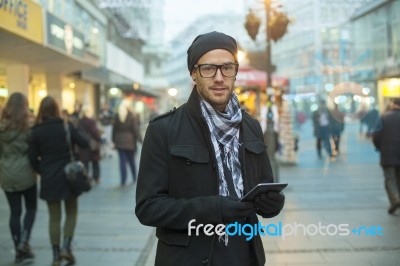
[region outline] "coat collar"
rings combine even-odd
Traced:
[[[198,94],[196,84],[193,88],[191,93],[187,102],[187,105],[189,112],[197,118],[201,118],[202,120],[202,114],[200,104],[200,98]]]

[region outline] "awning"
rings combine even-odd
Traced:
[[[142,89],[138,88],[139,89],[134,89],[133,84],[117,84],[115,87],[120,89],[123,93],[129,94],[132,93],[136,95],[141,96],[153,98],[158,98],[159,96]]]
[[[262,89],[266,89],[267,79],[267,75],[265,71],[261,71],[254,68],[248,65],[240,65],[238,73],[236,77],[236,86],[241,87],[259,87]],[[288,86],[289,82],[288,78],[280,77],[272,74],[272,87],[283,87]]]

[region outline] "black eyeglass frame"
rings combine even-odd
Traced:
[[[219,69],[222,75],[227,78],[232,78],[236,77],[237,74],[239,69],[239,64],[237,63],[226,63],[224,64],[197,64],[192,68],[196,70],[199,69],[200,76],[204,78],[214,78],[217,73],[218,69]],[[203,66],[212,66],[216,67],[215,73],[212,76],[208,77],[204,77],[201,72],[200,67]],[[237,68],[236,69],[234,76],[227,76],[223,73],[222,68],[223,66],[227,66],[228,65],[233,65]]]

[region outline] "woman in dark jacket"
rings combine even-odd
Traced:
[[[70,160],[70,155],[69,146],[66,140],[66,129],[57,103],[52,97],[48,96],[41,101],[38,115],[36,119],[36,125],[33,127],[29,147],[29,159],[33,167],[41,175],[41,181],[40,198],[46,201],[48,206],[50,222],[49,227],[51,242],[53,249],[53,265],[60,265],[62,259],[66,259],[70,263],[74,263],[75,259],[71,251],[71,243],[75,228],[77,219],[78,201],[77,197],[70,188],[64,171],[64,167]],[[88,147],[88,143],[78,132],[70,122],[68,127],[71,133],[71,139],[72,143],[84,148]],[[64,241],[63,249],[60,254],[61,223],[62,201],[64,202],[65,208]]]
[[[92,117],[92,113],[91,109],[87,106],[82,108],[82,116],[79,120],[78,124],[78,128],[88,141],[91,147],[87,148],[79,148],[79,156],[80,160],[85,164],[86,169],[89,169],[89,162],[92,166],[92,176],[97,184],[100,182],[100,171],[99,162],[101,158],[100,155],[100,148],[101,136],[95,120]]]
[[[32,116],[28,108],[28,102],[25,96],[21,93],[16,92],[10,96],[1,116],[0,125],[0,180],[1,186],[5,193],[10,207],[10,215],[9,224],[12,238],[16,249],[15,262],[19,263],[27,259],[33,258],[34,255],[30,248],[29,241],[36,214],[37,204],[37,191],[36,176],[29,162],[27,154],[28,146],[28,140],[32,123]],[[23,201],[26,209],[23,219],[23,223],[21,226],[21,220],[23,205]]]
[[[130,104],[129,99],[124,99],[121,103],[117,114],[114,120],[112,135],[112,139],[116,148],[118,152],[121,178],[121,186],[124,186],[126,182],[126,178],[127,174],[126,169],[126,164],[128,163],[132,172],[133,182],[137,181],[136,180],[135,154],[137,147],[136,145],[138,141],[142,142],[141,136],[138,127],[138,123],[133,113],[129,110]]]

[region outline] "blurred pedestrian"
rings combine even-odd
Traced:
[[[320,100],[320,102],[317,110],[313,112],[312,116],[314,131],[314,135],[316,138],[316,145],[318,157],[322,159],[322,145],[323,145],[329,157],[332,158],[332,151],[330,141],[330,134],[329,115],[329,111],[324,100]]]
[[[400,206],[400,98],[392,100],[391,108],[383,113],[373,134],[373,142],[375,146],[380,152],[380,164],[383,170],[385,179],[385,187],[390,204],[390,206],[388,210],[389,214],[393,214]]]
[[[344,117],[345,119],[344,113],[340,111],[337,104],[336,103],[333,111],[332,109],[329,113],[329,122],[330,132],[333,142],[334,145],[332,150],[332,154],[336,156],[337,155],[339,154],[340,150],[340,142],[341,136],[344,130]]]
[[[142,143],[143,141],[142,135],[141,133],[142,119],[140,114],[138,113],[134,113],[136,124],[137,122],[137,138],[139,143]],[[135,151],[135,155],[138,149],[136,147]]]
[[[69,115],[69,119],[71,122],[75,127],[76,129],[78,126],[78,124],[82,109],[82,103],[78,101],[76,101],[74,105],[74,111]]]
[[[270,102],[269,102],[266,94],[262,94],[260,105],[260,111],[259,120],[266,144],[270,147],[275,147],[275,152],[279,152],[281,147],[280,142],[279,134],[280,130],[280,120],[278,108],[276,104],[272,101],[274,101],[272,97]],[[269,138],[267,128],[268,130],[268,119],[271,119],[272,123],[272,127],[273,135],[272,133],[274,143],[272,144],[268,143]]]
[[[15,262],[19,263],[25,260],[34,258],[34,254],[31,249],[29,242],[37,208],[37,189],[36,174],[31,166],[27,156],[28,146],[28,141],[32,124],[32,115],[28,107],[28,102],[26,98],[22,93],[17,92],[11,94],[1,115],[0,126],[0,183],[6,195],[10,209],[9,225],[16,252],[15,258]],[[23,222],[21,226],[21,217],[23,213],[23,204],[25,207],[25,212],[23,216]]]
[[[49,217],[49,227],[50,239],[53,250],[53,266],[60,265],[63,259],[67,260],[68,264],[76,262],[71,247],[77,220],[78,208],[78,198],[71,189],[68,183],[64,170],[64,166],[70,162],[70,156],[69,145],[66,139],[66,128],[64,121],[61,117],[59,106],[53,97],[47,96],[41,101],[38,114],[36,118],[36,124],[33,128],[28,153],[29,159],[33,167],[40,175],[40,198],[46,201],[48,207]],[[89,146],[88,142],[80,134],[76,128],[70,123],[69,126],[72,144],[76,144],[80,147],[85,148]],[[64,240],[62,249],[60,253],[62,208],[62,202],[64,203],[65,211],[65,221],[63,229],[63,234]]]
[[[61,113],[61,116],[65,123],[66,122],[71,122],[70,120],[70,116],[68,111],[67,109],[63,109]]]
[[[138,182],[136,193],[136,216],[145,225],[157,227],[158,246],[155,261],[155,266],[200,265],[260,266],[265,264],[265,253],[259,233],[248,242],[243,234],[231,236],[224,235],[220,236],[207,234],[209,225],[221,226],[230,223],[237,223],[241,226],[258,224],[257,213],[265,218],[273,217],[279,214],[284,204],[284,195],[277,192],[263,193],[253,201],[239,202],[241,197],[260,182],[273,182],[272,171],[259,123],[247,113],[241,110],[237,96],[234,92],[234,82],[238,71],[237,44],[234,38],[219,32],[211,32],[196,37],[189,49],[187,59],[189,72],[195,83],[187,103],[175,110],[160,116],[149,123],[142,149]],[[191,234],[189,224],[194,221],[193,228],[205,224],[206,230]]]
[[[364,108],[363,108],[359,111],[358,115],[359,123],[359,134],[361,137],[364,133],[364,126],[366,126],[366,121],[365,121],[367,113],[367,110]]]
[[[367,125],[367,129],[366,136],[368,138],[370,138],[375,130],[375,128],[374,128],[377,123],[379,119],[379,113],[375,106],[373,106],[367,113],[364,119],[365,124]]]
[[[91,175],[96,184],[100,184],[100,164],[99,166],[100,158],[101,136],[95,120],[93,118],[93,112],[89,106],[85,106],[82,108],[81,117],[78,123],[78,128],[80,132],[86,139],[90,143],[88,148],[78,148],[79,158],[84,164],[88,172],[91,164]]]
[[[277,105],[274,102],[274,98],[271,98],[271,100],[269,103],[268,96],[264,93],[261,94],[260,107],[260,112],[259,119],[260,125],[263,133],[264,135],[267,129],[267,123],[268,115],[271,115],[271,118],[273,122],[273,130],[274,134],[278,134],[280,121],[279,120],[279,113]],[[268,114],[268,109],[270,108],[271,113]]]
[[[135,114],[130,110],[131,106],[131,102],[128,98],[124,98],[118,108],[118,112],[115,117],[114,121],[112,134],[112,138],[114,145],[118,152],[120,173],[121,181],[120,179],[121,186],[125,186],[127,177],[127,173],[126,166],[128,164],[130,168],[132,176],[133,182],[134,184],[136,181],[136,175],[135,154],[137,147],[137,142],[141,142],[140,134]]]
[[[108,103],[104,103],[100,111],[99,116],[99,120],[102,127],[102,155],[105,157],[111,157],[113,153],[112,152],[112,127],[114,115],[114,113],[109,107]]]
[[[296,116],[296,120],[298,127],[299,128],[304,124],[307,118],[306,117],[303,111],[298,111]]]

